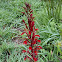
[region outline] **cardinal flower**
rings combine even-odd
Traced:
[[[36,62],[38,59],[38,50],[42,49],[42,47],[37,45],[42,42],[40,41],[42,40],[38,40],[38,39],[40,36],[41,35],[36,35],[37,30],[40,30],[36,28],[35,25],[34,19],[35,17],[34,18],[32,12],[34,11],[31,9],[31,5],[27,3],[25,3],[25,7],[23,7],[25,11],[26,12],[22,12],[22,14],[23,14],[27,17],[27,21],[28,20],[26,25],[25,20],[22,20],[25,25],[24,32],[20,35],[26,34],[26,37],[24,42],[22,43],[25,44],[27,46],[27,50],[22,50],[23,53],[26,53],[32,56],[30,57],[26,55],[25,56],[24,60],[29,59],[29,60],[33,60],[33,62]],[[27,24],[28,24],[28,25],[27,26]]]

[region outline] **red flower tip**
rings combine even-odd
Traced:
[[[36,35],[34,36],[40,37],[40,35]]]
[[[24,41],[23,44],[27,44],[27,41]]]
[[[36,40],[40,43],[41,43],[41,40]]]
[[[28,7],[30,5],[27,3],[25,3],[26,7]]]
[[[26,7],[29,8],[32,6],[27,3],[25,3]]]
[[[26,51],[27,50],[22,50],[22,53],[25,53]]]
[[[32,47],[30,45],[29,50],[32,50]]]
[[[20,35],[22,35],[26,32],[24,32]]]

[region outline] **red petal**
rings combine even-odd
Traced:
[[[30,14],[31,18],[33,15],[34,14]]]
[[[24,14],[26,13],[24,12],[20,12]]]
[[[39,45],[38,47],[42,49],[41,45],[40,47]]]
[[[24,32],[20,35],[22,35],[26,32]]]
[[[22,50],[22,53],[25,53],[26,51],[27,50]]]
[[[29,31],[29,35],[31,35],[31,31]]]
[[[26,60],[26,57],[23,59]]]
[[[35,51],[34,52],[37,56],[37,51]]]
[[[32,59],[28,56],[25,56],[30,59]]]
[[[40,50],[40,48],[37,48],[37,50]]]
[[[34,11],[32,10],[31,10],[30,13]]]
[[[25,23],[25,21],[23,19],[22,21]]]
[[[40,37],[40,35],[36,35],[34,36]]]
[[[42,41],[40,40],[36,40],[40,43]]]
[[[34,40],[32,44],[36,44],[36,40],[35,42]]]
[[[37,61],[37,58],[34,58],[34,61]]]
[[[40,29],[37,29],[39,28],[35,29],[36,31]]]
[[[36,37],[35,40],[36,41],[37,41]]]
[[[25,25],[28,30],[27,24],[26,26],[26,22],[25,24]]]
[[[30,45],[29,50],[32,50],[32,47]]]
[[[27,41],[24,41],[23,44],[27,44]]]

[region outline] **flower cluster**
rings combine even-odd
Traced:
[[[25,10],[25,12],[21,12],[27,17],[28,21],[28,25],[29,23],[28,27],[24,20],[22,20],[24,23],[26,27],[25,29],[24,27],[24,32],[20,35],[23,35],[25,32],[26,34],[28,38],[29,39],[25,38],[25,41],[22,43],[29,46],[30,47],[26,50],[21,51],[24,53],[26,52],[30,55],[32,56],[30,57],[26,55],[24,59],[25,60],[28,58],[36,62],[38,59],[38,53],[37,55],[38,51],[39,50],[43,48],[40,46],[38,46],[38,42],[39,43],[42,41],[37,39],[41,36],[40,35],[36,35],[36,31],[39,29],[35,28],[35,24],[33,14],[32,15],[33,10],[31,10],[31,5],[30,5],[27,3],[25,3],[25,6],[27,7],[23,7]]]

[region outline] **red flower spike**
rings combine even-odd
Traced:
[[[23,7],[25,10],[25,12],[21,12],[27,17],[28,21],[28,27],[26,24],[24,20],[21,20],[24,22],[26,29],[23,30],[25,31],[21,34],[22,36],[25,32],[28,38],[26,39],[25,37],[25,41],[22,43],[28,45],[29,47],[30,48],[26,51],[25,50],[21,51],[25,53],[26,52],[30,55],[31,55],[31,58],[30,57],[26,55],[24,59],[25,61],[26,59],[26,58],[35,60],[33,61],[36,62],[38,59],[38,55],[37,57],[38,50],[42,49],[42,47],[37,45],[38,41],[40,44],[41,41],[37,39],[39,38],[36,38],[41,36],[39,35],[35,35],[35,34],[38,29],[36,27],[36,30],[34,24],[35,26],[35,22],[32,20],[34,20],[33,13],[32,15],[33,10],[31,10],[31,5],[30,5],[27,3],[25,3],[25,7]],[[29,50],[31,51],[28,51]]]
[[[27,44],[27,41],[24,41],[23,44]]]
[[[29,50],[32,50],[32,47],[30,45]]]
[[[41,40],[36,40],[40,43],[41,43]]]
[[[24,32],[20,35],[22,35],[26,32]]]
[[[22,53],[25,53],[26,51],[27,50],[22,50]]]
[[[40,35],[36,35],[34,36],[40,37]]]

